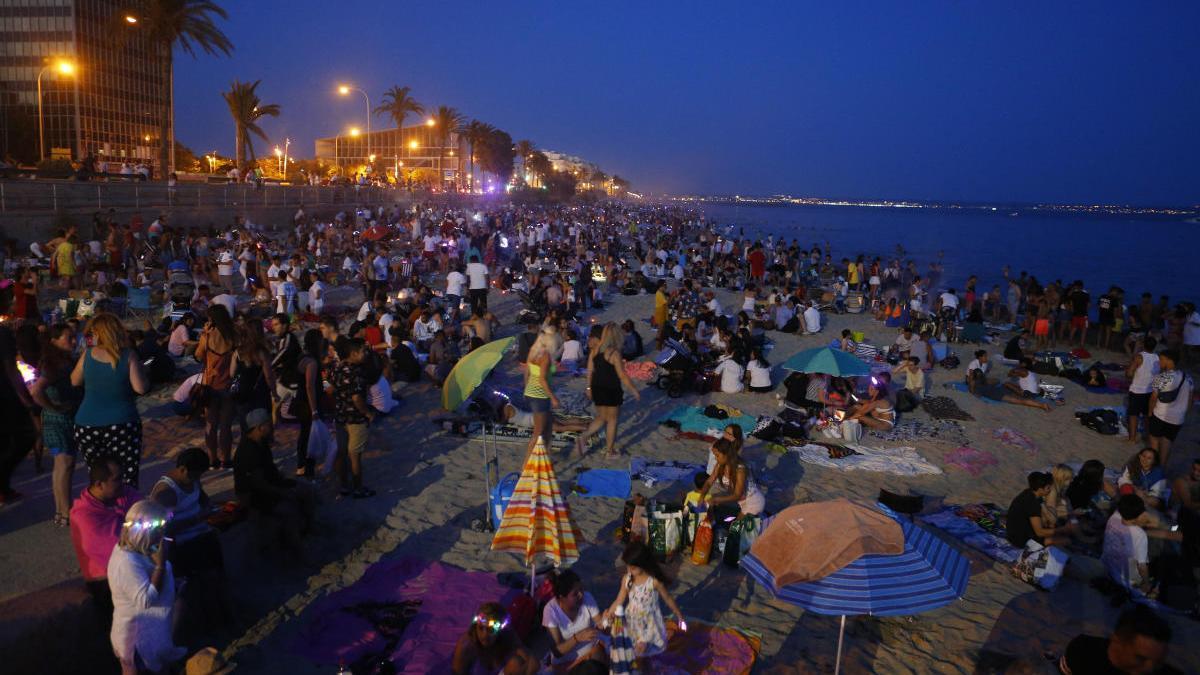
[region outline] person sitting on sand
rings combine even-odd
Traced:
[[[986,350],[978,350],[974,352],[974,359],[969,363],[966,374],[966,382],[969,392],[973,395],[977,395],[978,391],[987,386],[987,373],[990,369],[989,356]]]
[[[870,428],[885,431],[890,430],[895,426],[896,418],[896,412],[894,407],[885,395],[883,385],[873,376],[868,387],[867,397],[859,402],[845,419],[855,420]]]
[[[1023,490],[1011,503],[1007,515],[1006,537],[1014,547],[1024,549],[1028,541],[1032,540],[1043,546],[1063,545],[1069,542],[1069,535],[1075,530],[1073,525],[1058,527],[1044,525],[1042,513],[1042,501],[1049,492],[1054,481],[1050,474],[1041,472],[1031,472],[1027,478],[1027,489]]]
[[[551,572],[551,579],[554,596],[546,604],[543,611],[542,623],[551,637],[556,655],[553,659],[555,666],[566,672],[572,673],[591,672],[608,673],[608,637],[595,626],[601,615],[593,595],[584,590],[582,581],[576,573],[570,570]]]
[[[524,646],[514,631],[509,628],[510,618],[504,608],[498,603],[488,602],[479,607],[467,630],[459,639],[456,645],[452,661],[451,672],[455,675],[470,675],[474,673],[503,673],[507,675],[534,675],[538,670],[538,662]]]
[[[1027,399],[1031,399],[1040,396],[1040,389],[1038,385],[1037,374],[1032,371],[1032,360],[1027,357],[1023,357],[1017,366],[1011,369],[1009,373],[1009,380],[1004,383],[1004,388],[1014,395]]]
[[[1118,481],[1118,490],[1125,490],[1127,485],[1138,496],[1144,501],[1147,507],[1159,511],[1163,509],[1167,485],[1164,473],[1159,463],[1157,452],[1152,448],[1146,447],[1135,454],[1127,463],[1123,472]]]
[[[725,504],[725,510],[742,515],[760,515],[765,507],[765,496],[758,487],[748,465],[742,460],[740,452],[741,442],[730,438],[728,427],[725,435],[712,445],[712,454],[716,461],[710,472],[709,478],[700,489],[700,502],[711,507],[719,507]],[[724,494],[714,497],[708,495],[715,485],[720,485]],[[724,519],[715,518],[718,523]]]
[[[838,345],[839,350],[850,353],[854,353],[857,346],[852,336],[853,336],[852,331],[848,329],[844,329],[841,334]]]
[[[1181,671],[1165,663],[1168,647],[1172,634],[1169,624],[1146,606],[1135,604],[1120,615],[1110,638],[1081,634],[1070,640],[1058,664],[1061,675],[1083,675],[1095,673],[1137,673],[1147,675],[1182,675]]]

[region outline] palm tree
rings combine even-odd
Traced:
[[[263,104],[255,91],[261,81],[246,83],[234,80],[230,90],[222,94],[228,106],[235,125],[235,163],[240,168],[246,164],[246,155],[248,154],[252,165],[256,160],[251,138],[252,134],[266,140],[266,135],[256,122],[264,116],[278,117],[281,107],[277,104]]]
[[[420,116],[425,113],[424,107],[411,96],[411,87],[394,86],[383,93],[383,102],[373,110],[373,114],[386,114],[390,116],[398,129],[402,128],[404,121],[409,114]]]
[[[527,161],[529,157],[536,149],[533,143],[528,140],[519,140],[515,146],[515,151],[522,161],[522,173],[521,177],[522,183],[526,182],[524,176],[528,171]]]
[[[230,55],[233,49],[231,41],[216,25],[215,18],[228,19],[227,12],[212,0],[142,0],[129,12],[118,12],[117,20],[123,26],[120,35],[131,36],[126,30],[137,30],[159,53],[158,62],[164,82],[172,82],[160,115],[160,164],[164,180],[170,169],[170,129],[173,105],[173,51],[177,47],[194,58],[198,50],[210,55]]]
[[[527,158],[525,162],[529,170],[535,177],[540,187],[550,175],[553,171],[553,166],[549,159],[543,152],[534,150]]]
[[[462,132],[468,144],[469,175],[471,178],[469,187],[474,191],[474,176],[476,148],[484,144],[492,135],[496,130],[495,126],[473,119],[463,128]]]
[[[442,171],[446,147],[448,145],[451,134],[460,134],[466,117],[453,107],[445,106],[439,106],[433,114],[434,125],[439,143],[438,150],[439,155],[438,172]],[[438,185],[444,184],[444,175],[438,178]]]

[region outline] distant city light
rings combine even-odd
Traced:
[[[419,146],[418,141],[414,139],[409,142],[409,148],[414,150],[418,148]]]
[[[359,136],[360,134],[360,130],[356,127],[352,127],[349,131],[350,136],[355,137]]]
[[[432,118],[428,118],[425,122],[426,126],[433,127],[436,123],[434,119]]]
[[[129,24],[137,24],[139,21],[137,17],[131,15],[126,15],[123,19]]]

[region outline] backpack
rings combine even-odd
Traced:
[[[960,364],[960,360],[958,356],[950,352],[940,363],[943,368],[950,369],[956,369]]]

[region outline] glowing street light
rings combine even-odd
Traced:
[[[431,117],[432,118],[428,118],[425,122],[426,126],[431,127],[435,126],[437,124],[436,123],[435,119]]]
[[[127,15],[123,18],[128,24],[132,25],[136,25],[139,21],[138,17],[131,15]]]
[[[353,137],[357,137],[360,135],[360,131],[357,127],[353,127],[349,129],[349,135]]]
[[[60,59],[52,63],[47,65],[40,70],[37,77],[37,95],[39,130],[39,159],[45,159],[44,138],[44,123],[41,79],[43,74],[48,70],[52,69],[65,76],[73,76],[75,73],[75,64],[70,61],[64,59]]]
[[[348,96],[352,91],[356,91],[362,94],[366,103],[366,154],[370,156],[370,139],[371,107],[369,97],[367,93],[362,89],[348,85],[343,84],[338,86],[337,91],[341,96]]]
[[[409,147],[411,150],[415,150],[419,148],[419,144],[417,140],[414,139],[409,141]]]

